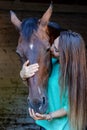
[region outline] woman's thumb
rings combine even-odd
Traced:
[[[27,60],[24,64],[23,66],[28,66],[29,64],[29,60]]]

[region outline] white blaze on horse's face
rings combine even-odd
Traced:
[[[41,91],[39,87],[38,86],[38,91],[40,95],[41,93]]]
[[[29,47],[32,51],[34,46],[32,42],[29,46]]]

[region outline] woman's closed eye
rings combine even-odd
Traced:
[[[59,52],[58,48],[55,46],[54,45],[55,52]]]

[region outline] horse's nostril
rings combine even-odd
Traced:
[[[43,97],[43,104],[45,104],[45,97]]]

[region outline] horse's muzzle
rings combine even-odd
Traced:
[[[48,105],[48,102],[47,97],[43,97],[40,99],[36,99],[36,98],[32,100],[28,97],[28,104],[30,108],[34,109],[35,112],[41,113],[45,113],[47,109]]]

